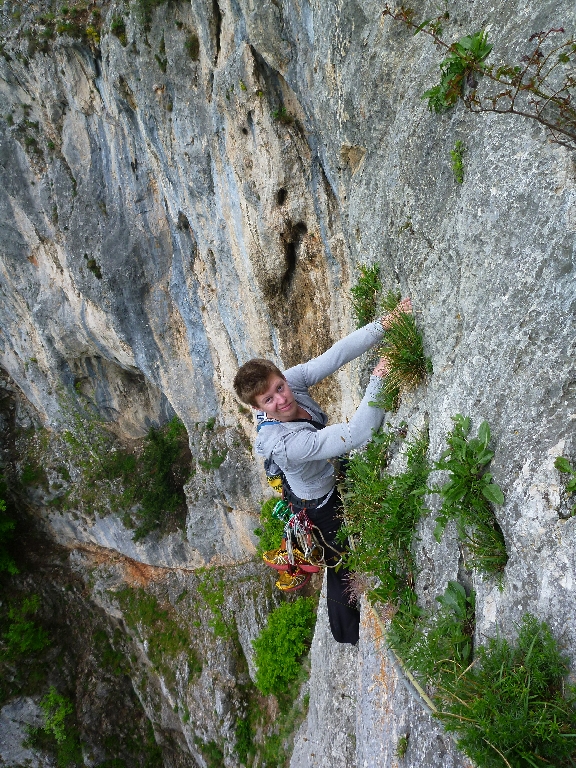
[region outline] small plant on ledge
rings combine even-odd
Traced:
[[[470,419],[458,414],[453,417],[454,427],[447,437],[448,447],[433,467],[438,470],[446,470],[451,473],[448,481],[442,485],[437,485],[429,490],[442,496],[442,504],[434,533],[435,538],[440,541],[449,519],[455,520],[460,538],[470,555],[469,565],[488,574],[500,574],[507,563],[508,558],[503,535],[490,504],[502,505],[505,497],[498,485],[493,482],[492,475],[485,471],[494,454],[489,448],[490,429],[486,420],[480,424],[477,438],[469,438]]]
[[[464,171],[463,156],[466,150],[466,149],[462,141],[458,140],[454,144],[454,149],[450,151],[451,165],[454,176],[457,183],[462,184],[464,180]]]

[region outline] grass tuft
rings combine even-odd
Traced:
[[[373,321],[376,317],[378,306],[378,295],[382,289],[382,285],[379,276],[379,265],[367,266],[369,265],[359,265],[359,269],[360,275],[355,285],[351,288],[350,292],[352,301],[352,311],[356,321],[356,327],[360,328]]]
[[[396,411],[399,405],[401,394],[414,389],[420,384],[433,372],[431,360],[425,356],[422,335],[417,326],[413,315],[399,311],[391,320],[378,353],[388,361],[389,372],[383,381],[383,385],[374,405],[388,411]],[[400,301],[400,294],[390,290],[381,301],[379,310],[381,314],[393,313]]]

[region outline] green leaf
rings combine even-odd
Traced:
[[[413,34],[416,35],[426,26],[433,20],[429,18],[424,21],[418,26]]]
[[[571,473],[574,471],[571,466],[570,462],[565,458],[561,456],[556,458],[554,463],[554,467],[559,471],[563,473]]]
[[[489,501],[495,504],[500,505],[504,503],[504,496],[499,486],[495,483],[491,483],[484,486],[481,489],[483,496]]]
[[[487,421],[483,421],[480,426],[478,430],[478,439],[483,443],[486,448],[490,440],[490,430],[489,425]]]
[[[435,519],[436,525],[433,533],[434,537],[438,543],[440,543],[446,526],[448,521],[448,517],[442,515]]]

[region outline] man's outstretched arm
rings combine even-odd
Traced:
[[[377,344],[381,339],[393,320],[394,316],[401,312],[412,312],[411,300],[408,298],[401,301],[394,311],[350,334],[335,344],[328,350],[321,355],[307,362],[288,369],[285,374],[290,386],[305,388],[312,386],[333,373],[346,363],[356,358]]]

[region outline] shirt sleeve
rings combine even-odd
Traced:
[[[273,450],[279,463],[288,469],[292,466],[299,465],[307,461],[334,458],[361,446],[371,438],[372,432],[380,427],[385,411],[369,404],[378,394],[382,381],[380,377],[372,376],[363,398],[353,417],[347,422],[329,426],[317,431],[305,429],[286,435]]]
[[[375,321],[352,333],[332,346],[329,350],[305,363],[290,368],[284,373],[290,385],[305,389],[317,383],[351,360],[359,356],[379,342],[385,333],[380,321]]]

